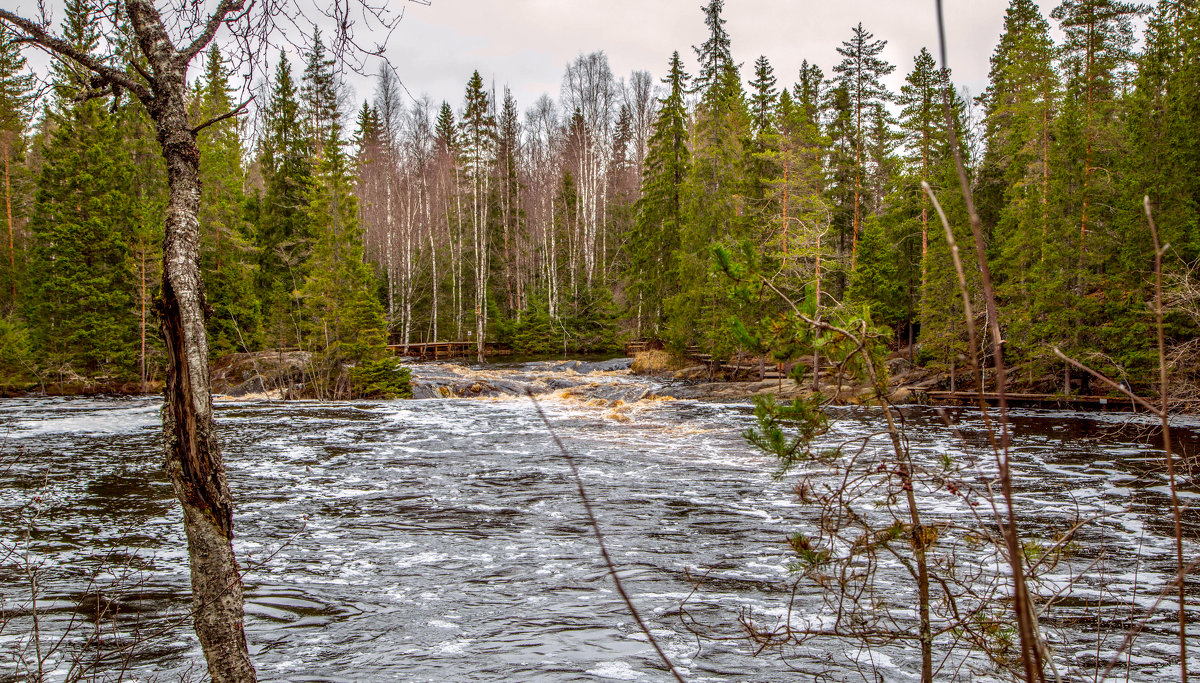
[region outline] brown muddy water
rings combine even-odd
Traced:
[[[661,644],[690,681],[912,680],[920,660],[912,647],[815,639],[802,646],[761,652],[737,636],[739,615],[783,619],[797,580],[785,536],[813,520],[792,492],[795,476],[774,480],[775,463],[746,444],[740,433],[753,423],[751,406],[686,399],[687,387],[629,375],[620,362],[594,364],[535,363],[480,370],[451,365],[417,366],[417,400],[388,402],[218,402],[218,420],[236,506],[236,548],[246,567],[247,633],[261,681],[662,681],[668,677],[616,594],[598,555],[569,470],[524,392],[533,390],[580,467],[621,575]],[[45,679],[201,680],[204,662],[187,620],[188,580],[180,517],[161,467],[158,400],[56,398],[0,400],[0,680],[25,680],[40,656]],[[1149,608],[1173,574],[1173,540],[1161,456],[1145,417],[1022,410],[1014,415],[1013,460],[1022,526],[1031,538],[1051,538],[1080,518],[1099,517],[1078,532],[1071,555],[1035,587],[1059,602],[1045,617],[1046,635],[1064,680],[1094,680],[1096,662],[1113,656],[1134,614]],[[948,454],[986,482],[995,472],[977,412],[954,410],[964,438],[960,441],[933,408],[904,409],[914,459],[934,464]],[[1118,680],[1156,680],[1179,676],[1168,598],[1115,670]],[[950,634],[938,640],[939,680],[987,680],[997,675],[981,657],[954,647]],[[837,408],[828,443],[878,431],[883,420],[877,409]],[[820,624],[825,604],[810,582],[799,582],[792,617]],[[969,513],[959,497],[931,497],[929,519],[960,519]],[[959,560],[1000,576],[1004,568],[964,543]],[[914,589],[885,566],[879,584],[902,602]],[[1188,509],[1186,553],[1197,557],[1200,514]],[[1189,453],[1196,453],[1200,422],[1181,421],[1177,429]],[[1200,655],[1200,609],[1191,612],[1192,651]],[[1196,487],[1186,486],[1184,503],[1196,503]],[[884,452],[882,437],[867,446]]]

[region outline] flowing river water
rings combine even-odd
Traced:
[[[615,364],[537,363],[483,370],[443,364],[416,367],[417,401],[348,402],[221,401],[216,412],[235,503],[235,547],[245,566],[247,634],[261,681],[660,681],[669,678],[612,587],[564,459],[524,391],[532,390],[578,465],[620,574],[658,641],[690,681],[916,680],[920,659],[911,643],[870,646],[821,638],[782,650],[759,650],[740,636],[739,617],[778,619],[821,616],[822,595],[788,568],[795,557],[785,537],[813,519],[793,492],[796,476],[774,479],[776,463],[747,444],[740,433],[754,423],[751,405],[690,399],[687,386],[630,375]],[[73,663],[88,680],[200,680],[204,665],[188,619],[188,576],[180,516],[161,466],[158,399],[32,398],[0,401],[0,681],[23,680],[41,657],[47,680],[69,679]],[[1144,417],[1023,410],[1014,414],[1013,463],[1023,530],[1035,538],[1051,539],[1081,518],[1100,517],[1077,532],[1070,556],[1038,586],[1061,605],[1046,621],[1047,638],[1065,680],[1093,680],[1096,664],[1114,657],[1132,617],[1151,607],[1174,573],[1170,510],[1161,457]],[[983,481],[995,470],[977,411],[954,410],[958,435],[933,408],[904,409],[913,457],[928,464],[949,456],[969,464]],[[1166,599],[1114,672],[1121,681],[1179,677],[1171,599]],[[967,653],[940,660],[952,636],[938,639],[939,680],[984,680],[995,674],[980,656]],[[880,430],[879,410],[843,407],[824,442],[831,443]],[[946,495],[931,502],[933,515],[967,515],[960,498]],[[1183,420],[1175,430],[1189,453],[1196,453],[1200,423]],[[1185,510],[1185,536],[1197,539],[1200,516]],[[1194,652],[1200,651],[1199,609],[1191,614]],[[868,450],[890,447],[881,437]],[[1189,484],[1183,502],[1197,500]]]

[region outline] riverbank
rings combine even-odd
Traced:
[[[698,359],[659,350],[636,353],[631,365],[632,373],[682,383],[682,387],[673,387],[669,392],[674,397],[716,401],[741,401],[768,395],[784,400],[810,397],[817,391],[835,405],[860,405],[874,402],[874,390],[864,382],[841,376],[827,363],[814,384],[810,363],[799,384],[789,377],[789,369],[745,358],[741,364],[693,363]],[[900,349],[887,358],[889,402],[899,405],[946,405],[977,406],[979,398],[974,381],[960,371],[954,378],[948,371],[912,364],[910,349]],[[1129,397],[1118,392],[1096,393],[1096,383],[1088,393],[1047,393],[1047,383],[1033,384],[1010,382],[1005,398],[1011,407],[1076,410],[1086,412],[1132,411],[1138,408]],[[998,406],[1000,397],[992,388],[995,376],[990,369],[984,371],[984,401]],[[1180,400],[1173,404],[1171,412],[1193,414],[1200,408],[1198,403]]]
[[[817,391],[839,405],[858,405],[872,400],[874,391],[864,383],[855,382],[829,371],[822,371],[814,384],[810,373],[806,373],[801,383],[783,375],[773,364],[764,366],[756,362],[748,363],[740,373],[716,370],[713,365],[689,364],[688,359],[662,350],[653,350],[635,354],[631,364],[631,373],[683,382],[683,389],[673,389],[671,393],[677,397],[722,401],[744,400],[758,396],[771,395],[781,399],[807,398]],[[927,392],[949,383],[949,375],[912,364],[904,354],[895,354],[887,361],[889,373],[889,400],[897,404],[928,403]],[[768,377],[768,368],[775,377]]]
[[[814,386],[810,368],[799,383],[787,376],[789,369],[744,358],[741,364],[698,363],[695,359],[661,350],[647,350],[624,359],[600,355],[577,360],[505,358],[503,362],[479,366],[465,361],[410,364],[429,380],[414,379],[414,398],[460,397],[469,398],[524,394],[528,389],[538,394],[575,385],[581,376],[596,372],[652,377],[662,382],[658,393],[665,397],[721,402],[749,401],[758,396],[772,395],[781,400],[810,397],[817,390],[835,405],[857,405],[873,401],[872,388],[846,377],[839,377],[831,365],[825,365]],[[212,362],[212,390],[219,400],[288,400],[312,397],[305,394],[312,358],[306,351],[276,351],[228,354]],[[929,404],[974,405],[977,400],[964,371],[952,380],[950,373],[911,363],[909,349],[901,349],[887,358],[889,399],[896,404]],[[2,396],[124,396],[155,395],[162,392],[161,380],[144,386],[136,382],[110,382],[73,377],[63,381],[0,391]],[[1092,411],[1131,410],[1128,399],[1117,394],[1093,396],[1041,393],[1045,387],[1024,387],[1019,382],[1011,385],[1008,394],[1012,405]],[[538,376],[532,383],[513,382],[502,373],[508,369],[528,369]],[[1180,402],[1175,411],[1193,414],[1199,406]],[[447,365],[460,368],[465,372],[439,370]]]

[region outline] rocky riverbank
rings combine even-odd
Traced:
[[[211,364],[212,393],[238,399],[280,399],[298,396],[307,380],[312,357],[311,353],[303,351],[267,351],[261,352],[227,354],[219,358]]]
[[[677,398],[688,398],[724,401],[744,400],[755,396],[772,395],[782,399],[805,398],[818,391],[838,404],[849,405],[862,403],[871,399],[873,392],[864,384],[840,378],[833,372],[822,371],[815,388],[810,377],[799,383],[789,378],[756,379],[753,367],[740,377],[728,378],[725,373],[716,373],[707,365],[687,365],[684,360],[665,351],[649,351],[635,355],[631,365],[632,373],[679,380],[681,384],[669,388],[666,393]],[[925,402],[925,393],[948,382],[948,374],[913,365],[904,354],[897,354],[888,360],[890,401],[900,404]]]

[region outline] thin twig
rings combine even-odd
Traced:
[[[1089,374],[1111,388],[1121,392],[1127,396],[1137,405],[1141,406],[1156,416],[1160,413],[1159,408],[1132,392],[1128,386],[1117,382],[1096,370],[1066,355],[1058,347],[1054,347],[1053,351],[1059,358],[1072,366]]]
[[[239,104],[231,110],[221,115],[209,119],[192,128],[192,134],[197,134],[207,128],[220,122],[237,116],[246,113],[248,105],[256,98],[252,96]]]
[[[1006,373],[995,293],[987,257],[982,225],[976,208],[957,135],[957,125],[952,110],[950,88],[943,91],[943,106],[947,129],[947,135],[953,155],[963,197],[970,221],[984,294],[992,345],[993,364],[996,377],[996,390],[999,397],[1001,437],[1001,449],[996,452],[998,463],[1002,497],[1006,506],[1007,522],[1002,528],[1011,565],[1014,594],[1014,609],[1017,617],[1022,662],[1028,683],[1044,680],[1043,664],[1035,619],[1025,579],[1025,570],[1021,552],[1013,499],[1012,479],[1009,467],[1009,432],[1006,390]],[[936,8],[941,63],[943,70],[949,71],[945,25],[942,0],[936,0]]]
[[[579,496],[597,541],[598,548],[617,591],[625,604],[629,612],[656,652],[658,656],[679,683],[686,683],[684,679],[660,646],[624,588],[616,567],[607,550],[603,535],[582,479],[573,457],[563,443],[531,390],[526,388],[526,394],[532,402],[538,415],[550,434],[554,442],[568,464],[576,483]]]
[[[1168,380],[1165,350],[1163,311],[1162,256],[1168,246],[1161,246],[1157,229],[1152,213],[1150,200],[1147,195],[1144,199],[1144,207],[1152,237],[1155,254],[1155,306],[1159,367],[1162,436],[1168,474],[1173,516],[1178,576],[1178,629],[1181,675],[1181,680],[1186,683],[1187,679],[1186,610],[1186,575],[1184,571],[1184,561],[1180,505],[1176,485],[1176,476],[1170,431],[1168,398]]]

